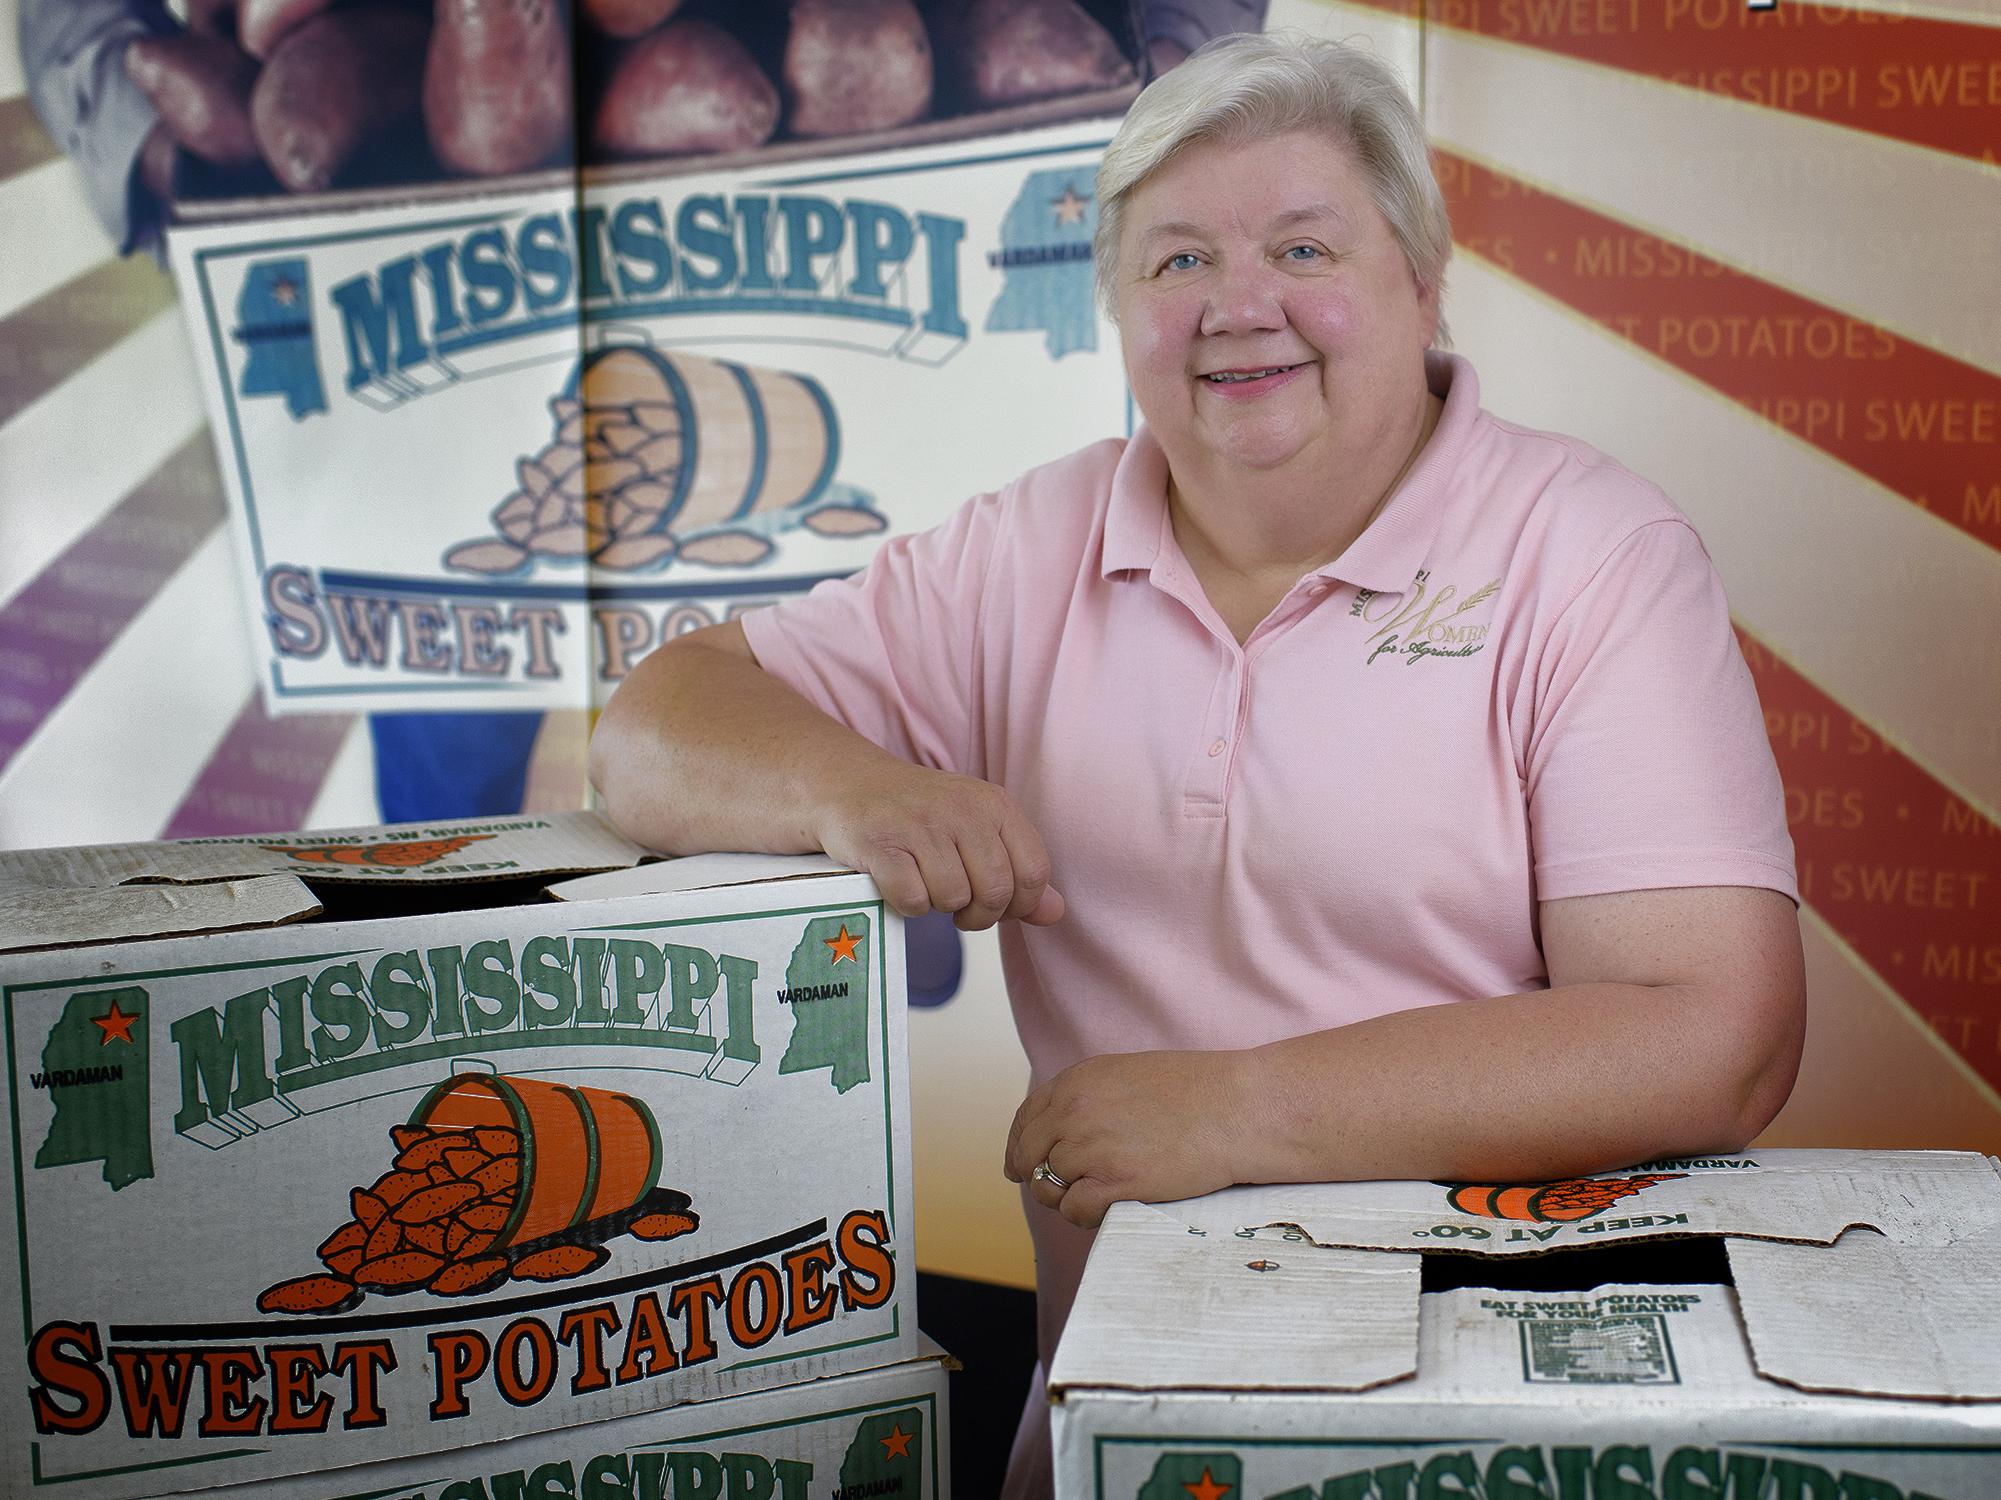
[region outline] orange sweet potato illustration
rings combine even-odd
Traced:
[[[316,1252],[324,1272],[279,1282],[257,1299],[260,1311],[300,1315],[346,1310],[369,1293],[475,1296],[509,1281],[557,1281],[588,1275],[611,1258],[603,1242],[619,1234],[654,1242],[693,1232],[700,1226],[686,1194],[656,1187],[660,1133],[638,1101],[600,1090],[564,1088],[529,1079],[469,1075],[433,1090],[410,1123],[392,1127],[393,1161],[369,1186],[355,1186],[346,1195],[351,1217],[323,1239]],[[593,1159],[566,1152],[561,1142],[582,1136],[592,1141]],[[573,1117],[590,1111],[591,1131],[576,1131]]]
[[[415,867],[435,862],[471,844],[494,836],[489,833],[428,840],[387,840],[364,844],[270,845],[262,848],[303,862],[347,866]]]
[[[1569,1179],[1541,1184],[1451,1184],[1447,1202],[1458,1211],[1478,1216],[1532,1222],[1571,1222],[1591,1217],[1657,1183],[1684,1177],[1684,1173]]]

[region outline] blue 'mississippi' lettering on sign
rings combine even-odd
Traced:
[[[328,295],[340,317],[348,390],[355,391],[442,356],[575,323],[580,314],[661,317],[693,313],[768,313],[859,320],[951,343],[965,339],[958,261],[965,221],[867,200],[837,200],[809,195],[697,194],[670,206],[655,197],[586,205],[488,225],[392,260],[332,287]]]

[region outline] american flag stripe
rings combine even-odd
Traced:
[[[0,603],[25,586],[192,438],[210,443],[180,314],[166,310],[31,404],[0,428],[0,481],[9,502],[0,509]]]
[[[2001,895],[2001,830],[1991,818],[1954,794],[1747,631],[1738,632],[1765,711],[1767,729],[1786,785],[1802,897],[1993,1089],[2001,1090],[2001,939],[1992,916]]]
[[[39,297],[0,322],[0,426],[159,314],[175,307],[174,287],[166,273],[141,256],[104,262]]]
[[[303,828],[335,761],[344,748],[355,717],[345,714],[301,714],[275,719],[267,714],[258,694],[250,694],[161,832],[162,838],[270,832]]]
[[[2001,378],[1847,314],[1722,265],[1693,247],[1664,239],[1451,153],[1437,154],[1456,236],[1471,245],[1504,249],[1511,274],[1866,475],[1990,547],[2001,546]],[[1645,280],[1645,299],[1634,297],[1633,281]]]
[[[257,678],[246,629],[235,606],[237,579],[228,538],[219,526],[159,589],[74,686],[57,711],[0,773],[0,844],[18,847],[124,841],[158,836],[180,806],[235,719]]]
[[[116,255],[116,248],[86,202],[80,174],[66,158],[55,158],[0,181],[0,221],[14,240],[12,252],[0,257],[0,318],[7,317],[83,271]],[[33,254],[20,249],[31,243]]]
[[[1991,163],[2001,151],[2001,26],[1888,11],[1785,0],[1767,9],[1753,9],[1743,0],[1454,0],[1353,0],[1368,6],[1449,30],[1531,48],[1732,99]]]
[[[172,576],[223,523],[223,506],[213,450],[205,430],[200,431],[0,609],[0,764],[0,774]]]
[[[1992,813],[2001,800],[2001,724],[1968,708],[1992,698],[2000,650],[1973,621],[1981,602],[2001,594],[2001,558],[1989,548],[1593,321],[1470,253],[1455,261],[1449,304],[1458,337],[1481,373],[1483,402],[1516,421],[1578,435],[1658,484],[1694,522],[1721,574],[1736,616],[1846,709],[1904,748],[1944,785]]]
[[[26,96],[18,95],[10,98],[0,98],[0,180],[57,158],[62,154],[42,126]]]

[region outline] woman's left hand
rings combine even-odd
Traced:
[[[1032,1197],[1082,1227],[1096,1227],[1111,1204],[1120,1200],[1170,1201],[1218,1190],[1239,1180],[1240,1140],[1250,1114],[1245,1072],[1252,1054],[1242,1052],[1160,1051],[1096,1056],[1080,1062],[1032,1092],[1018,1110],[1010,1134],[1004,1168],[1010,1180],[1027,1183]]]

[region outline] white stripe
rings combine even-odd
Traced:
[[[2001,1118],[2001,1102],[1993,1088],[1840,939],[1820,914],[1809,907],[1800,912],[1809,1008],[1805,1052],[1792,1099],[1756,1144],[1766,1148],[1805,1146],[1922,1149],[1990,1141]],[[1922,950],[1913,950],[1905,961],[1915,968]]]
[[[0,847],[27,847],[152,839],[164,828],[256,686],[228,538],[220,527],[121,634],[48,721],[0,774]]]
[[[201,398],[179,310],[169,307],[34,402],[0,429],[0,606],[7,602],[202,426]]]
[[[1484,404],[1507,418],[1578,435],[1662,486],[1695,523],[1719,569],[1738,619],[1820,687],[1991,818],[2001,806],[2001,721],[1990,711],[2001,668],[1992,603],[2001,596],[2001,555],[1838,462],[1468,255],[1454,266],[1451,308],[1456,344],[1480,369]]]
[[[1432,27],[1427,34],[1427,124],[1437,144],[1632,225],[1699,249],[1741,270],[1991,371],[2001,372],[2001,303],[1985,293],[2001,283],[2001,168],[1614,70]]]
[[[1811,0],[1816,9],[1840,9],[1909,16],[1979,25],[2001,25],[2001,0]],[[1802,0],[1779,0],[1790,9],[1802,7]]]
[[[66,158],[57,158],[0,182],[0,220],[11,248],[0,259],[0,317],[8,316],[22,306],[117,254],[116,247],[90,208],[76,167]]]
[[[380,822],[375,783],[375,757],[367,715],[356,715],[301,826],[305,829],[339,829]]]
[[[1419,27],[1401,17],[1364,6],[1319,0],[1269,0],[1264,26],[1265,31],[1297,30],[1353,45],[1365,46],[1396,69],[1415,98],[1420,88],[1421,54]]]
[[[0,98],[24,94],[26,86],[22,67],[18,40],[19,8],[18,0],[0,0]]]

